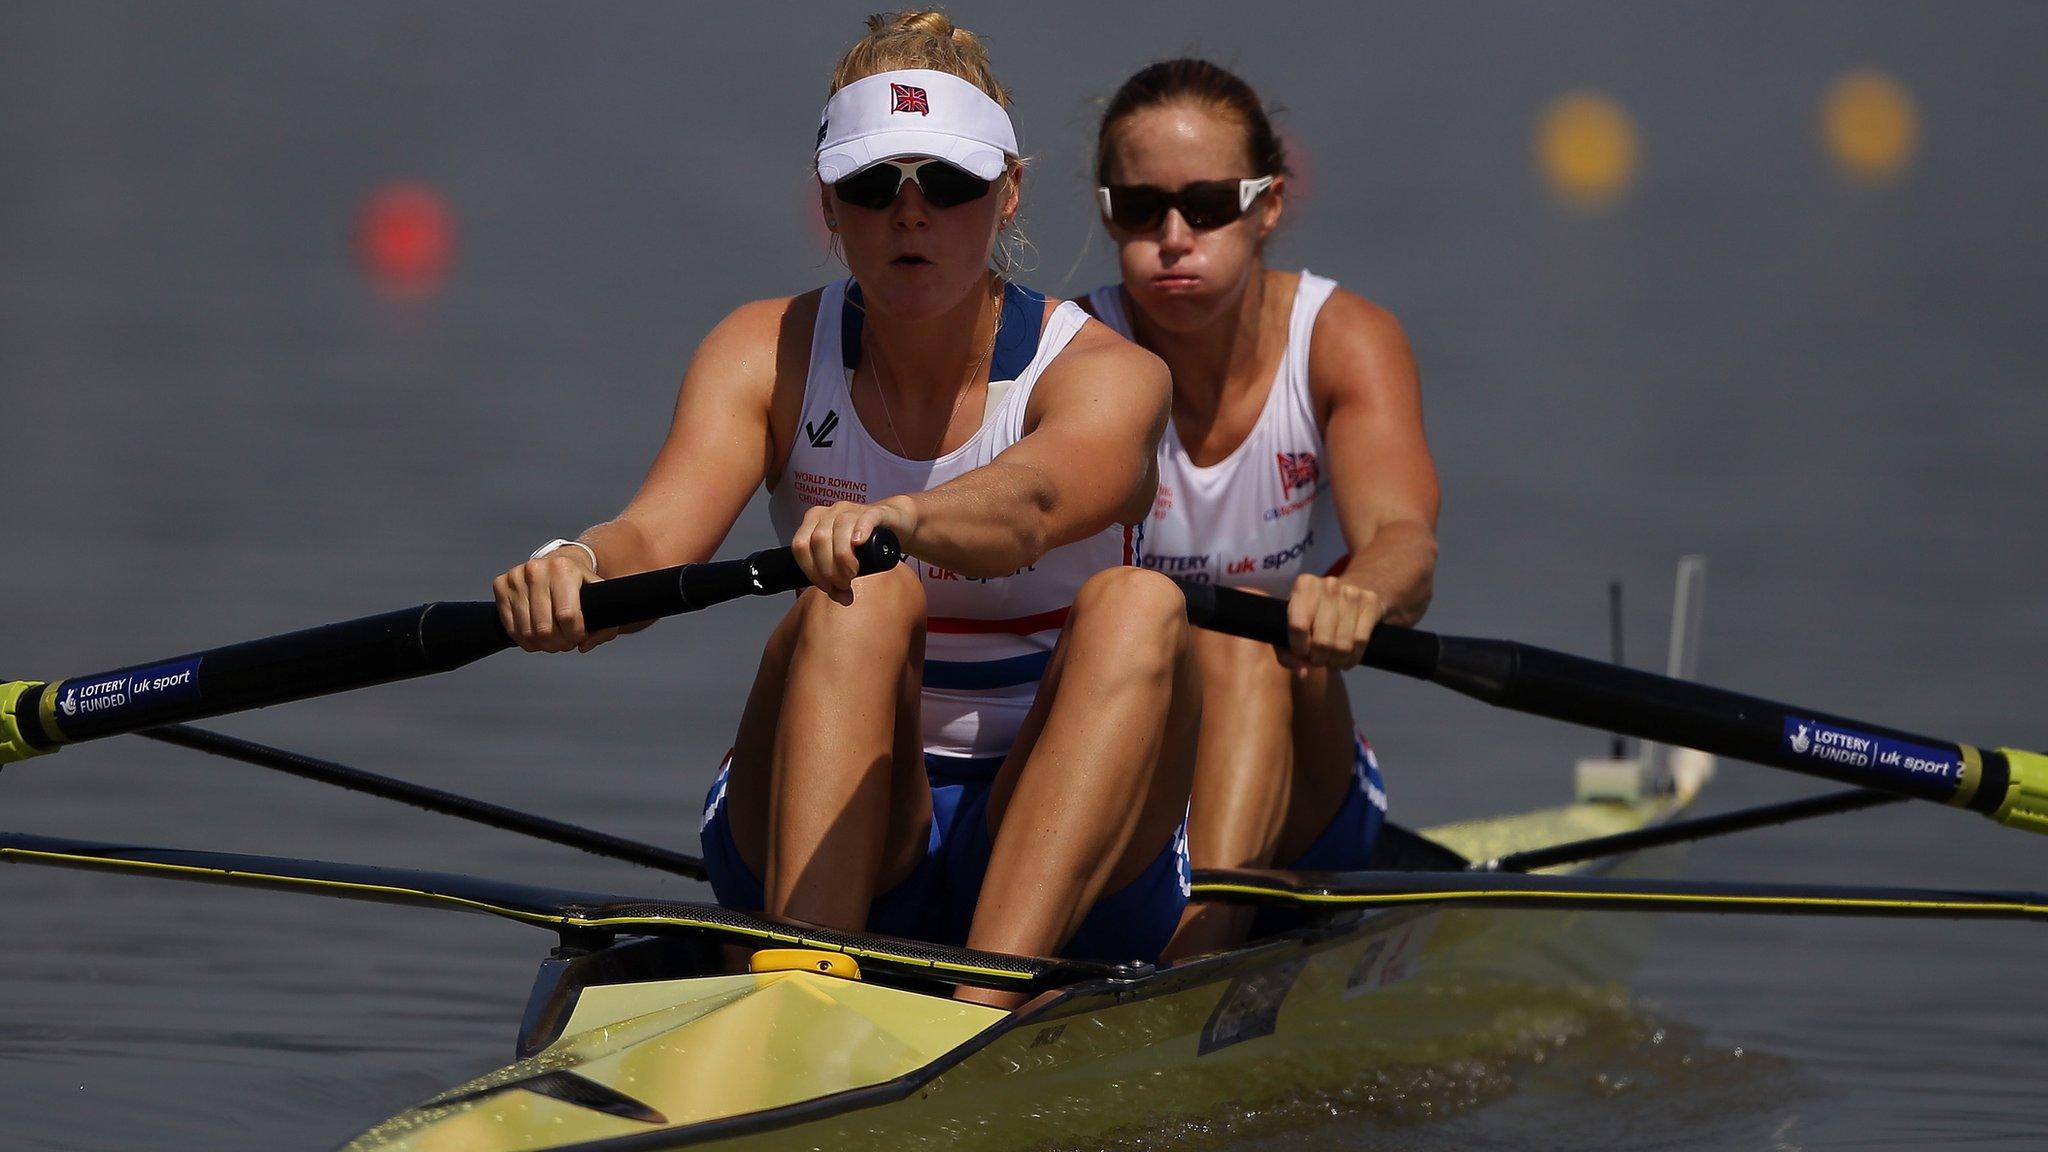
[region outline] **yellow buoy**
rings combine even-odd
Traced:
[[[1540,118],[1535,131],[1534,148],[1539,171],[1552,191],[1566,202],[1586,210],[1608,207],[1633,185],[1638,161],[1637,133],[1631,117],[1619,103],[1604,94],[1583,91],[1563,95],[1551,102]]]
[[[1920,138],[1919,117],[1910,93],[1896,79],[1877,71],[1861,71],[1843,75],[1832,85],[1821,103],[1819,128],[1825,148],[1838,170],[1852,179],[1871,184],[1888,183],[1897,178],[1913,160]]]

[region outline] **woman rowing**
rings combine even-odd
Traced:
[[[547,546],[494,582],[506,629],[529,650],[587,650],[611,637],[583,629],[578,590],[591,580],[712,556],[757,486],[767,486],[772,520],[812,582],[770,637],[732,748],[705,803],[701,835],[719,902],[804,921],[1020,953],[1120,960],[1156,958],[1187,901],[1183,821],[1191,782],[1195,699],[1182,597],[1168,579],[1130,565],[1133,529],[1150,507],[1170,387],[1163,364],[1083,315],[1009,282],[990,265],[1016,216],[1023,172],[1006,100],[975,37],[934,12],[878,17],[838,65],[815,144],[821,209],[853,275],[820,290],[741,306],[705,338],[684,378],[671,429],[639,491],[618,518]],[[854,548],[883,527],[897,534],[911,562],[859,580]]]
[[[1355,665],[1376,622],[1413,623],[1431,598],[1439,488],[1422,424],[1416,368],[1402,329],[1390,313],[1322,276],[1265,267],[1263,248],[1282,218],[1289,168],[1258,95],[1236,75],[1203,60],[1156,63],[1134,74],[1113,96],[1100,124],[1096,156],[1099,208],[1118,248],[1122,280],[1089,296],[1089,311],[1168,363],[1173,383],[1172,419],[1159,448],[1160,489],[1144,534],[1143,563],[1171,574],[1289,597],[1290,646],[1277,661],[1271,648],[1215,633],[1197,633],[1191,642],[1205,699],[1189,835],[1195,867],[1365,868],[1383,820],[1385,797],[1372,751],[1355,729],[1340,671]],[[1211,905],[1191,907],[1169,953],[1190,955],[1236,944],[1251,928],[1250,910]]]

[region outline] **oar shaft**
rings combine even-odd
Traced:
[[[67,744],[453,670],[512,645],[491,602],[433,603],[51,683],[28,682],[0,685],[0,765]],[[592,631],[689,612],[739,597],[795,591],[809,584],[787,548],[776,548],[738,559],[674,567],[590,584],[583,589],[585,620]],[[897,539],[884,529],[859,548],[863,574],[891,568],[902,555]]]
[[[428,604],[31,687],[21,696],[16,715],[29,739],[41,750],[161,725],[235,712],[451,670],[509,646],[492,604],[481,602]]]
[[[1960,745],[1519,643],[1438,635],[1439,657],[1432,681],[1493,704],[1570,723],[1620,730],[1636,736],[1820,777],[1944,803],[1968,805],[1979,790]],[[1995,808],[2004,782],[1999,780],[1989,803]]]
[[[1392,907],[1423,905],[1488,905],[1508,908],[1678,912],[2041,920],[2048,917],[2048,895],[2026,891],[1975,891],[1830,885],[1824,886],[1655,879],[1565,874],[1554,876],[1491,872],[1444,873],[1371,871],[1338,874],[1228,869],[1195,871],[1192,882],[1194,900],[1318,909]]]
[[[1984,749],[1827,714],[1510,641],[1449,636],[1384,624],[1375,629],[1362,659],[1367,666],[1428,680],[1497,706],[1888,792],[1973,809],[2009,825],[2048,834],[2048,756],[2016,749]],[[1225,588],[1184,583],[1191,623],[1280,646],[1287,642],[1285,602]]]
[[[1631,831],[1571,841],[1509,854],[1474,866],[1479,871],[1530,872],[1565,864],[1694,841],[1879,806],[1906,802],[1907,797],[1873,789],[1855,789],[1693,818],[1660,822]]]
[[[700,858],[466,796],[192,726],[180,724],[142,731],[140,736],[414,806],[426,810],[525,835],[588,852],[702,880],[709,876]]]

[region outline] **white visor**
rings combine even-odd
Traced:
[[[1014,130],[1006,111],[976,85],[944,71],[916,69],[885,72],[851,83],[834,94],[826,104],[819,128],[816,162],[819,179],[833,184],[881,161],[910,156],[927,156],[947,161],[982,179],[993,180],[1003,172],[1009,156],[1018,152]]]

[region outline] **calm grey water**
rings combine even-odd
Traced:
[[[1282,104],[1305,178],[1275,259],[1330,274],[1397,310],[1416,342],[1447,496],[1436,627],[1604,653],[1605,581],[1626,580],[1633,655],[1659,650],[1671,564],[1687,551],[1713,558],[1703,675],[1718,683],[1958,738],[2046,747],[2048,342],[2038,318],[2048,253],[2044,10],[2014,5],[1284,7],[1203,4],[1091,26],[1098,5],[965,5],[956,14],[990,38],[1035,164],[1026,203],[1046,289],[1085,290],[1114,266],[1089,220],[1084,159],[1096,102],[1140,61],[1193,48],[1232,60]],[[656,445],[692,345],[736,301],[805,288],[834,274],[809,215],[804,162],[828,67],[861,11],[475,5],[118,6],[16,2],[0,7],[0,480],[8,542],[0,573],[0,676],[58,677],[434,598],[468,598],[536,543],[614,512]],[[0,873],[0,1145],[25,1149],[326,1147],[401,1106],[502,1061],[544,934],[487,919],[26,868]],[[2039,1148],[2043,943],[2027,926],[1696,918],[1662,924],[1631,1004],[1503,1065],[1160,1138],[1238,1148]],[[731,728],[771,605],[745,605],[666,625],[586,658],[500,658],[459,674],[221,721],[220,728],[694,851],[694,809]],[[691,898],[695,885],[140,741],[84,746],[0,773],[0,826],[23,831],[428,867]],[[1559,801],[1599,737],[1364,674],[1353,681],[1403,818],[1420,823]],[[1971,816],[1914,805],[1699,847],[1691,875],[2040,888],[2046,845]],[[1642,181],[1614,212],[1588,217],[1553,206],[1529,168],[1529,129],[1545,100],[1586,86],[1620,99],[1643,133]],[[440,296],[407,305],[378,297],[349,263],[348,220],[368,189],[400,177],[440,186],[461,218],[460,264]],[[1814,145],[1815,104],[1836,74],[1882,67],[1914,93],[1926,132],[1917,165],[1893,188],[1853,188]],[[1709,800],[1728,807],[1811,791],[1810,782],[1729,764]],[[755,508],[727,549],[767,541]]]

